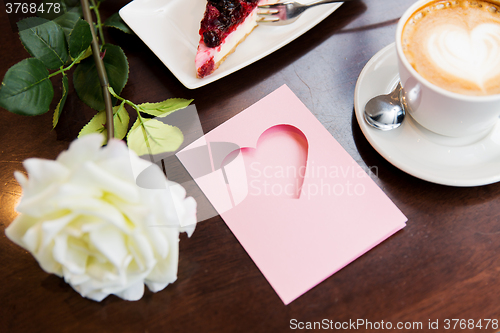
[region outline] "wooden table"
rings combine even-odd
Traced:
[[[14,170],[22,170],[22,161],[31,157],[54,158],[64,150],[94,113],[72,94],[66,105],[66,111],[57,130],[51,131],[51,114],[34,117],[22,117],[0,109],[0,196],[0,332],[289,332],[295,323],[320,321],[347,322],[361,319],[375,323],[422,323],[424,329],[412,331],[428,331],[429,321],[439,321],[440,332],[460,330],[444,330],[445,319],[500,319],[500,184],[469,188],[456,188],[433,184],[413,177],[391,165],[372,148],[363,136],[354,116],[353,101],[355,83],[362,68],[379,49],[393,42],[397,20],[413,0],[356,0],[344,4],[328,18],[300,38],[262,60],[225,78],[195,90],[186,89],[138,38],[115,31],[108,32],[108,41],[122,46],[130,62],[130,79],[122,95],[134,101],[158,101],[171,97],[194,98],[204,131],[209,131],[286,83],[336,139],[362,167],[378,167],[377,183],[409,219],[406,227],[287,306],[284,305],[219,216],[199,224],[192,238],[181,237],[178,281],[156,294],[147,291],[140,301],[128,302],[112,296],[99,303],[82,298],[58,277],[44,273],[31,255],[7,239],[3,231],[16,216],[15,206],[23,192],[13,177]],[[0,7],[0,75],[28,55],[9,26],[3,3]],[[115,0],[102,3],[102,15],[107,17],[126,4],[128,0]],[[490,328],[464,330],[472,332],[498,331]]]

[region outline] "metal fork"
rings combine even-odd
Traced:
[[[332,3],[344,2],[350,0],[318,0],[307,4],[303,4],[293,1],[288,1],[258,6],[258,10],[257,13],[258,17],[257,22],[260,24],[285,25],[293,22],[307,9],[318,5]]]

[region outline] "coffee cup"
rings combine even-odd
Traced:
[[[398,24],[396,34],[396,45],[400,78],[403,89],[402,98],[406,111],[415,121],[428,130],[444,136],[455,137],[477,136],[490,131],[499,120],[500,112],[500,0],[471,1],[463,0],[444,1],[428,0],[419,0],[404,13]]]

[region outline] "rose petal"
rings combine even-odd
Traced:
[[[151,273],[147,276],[146,283],[172,283],[176,280],[177,276],[177,272],[179,253],[179,245],[178,247],[179,240],[178,233],[166,232],[164,234],[169,245],[169,252],[166,258],[159,259],[157,263]]]
[[[61,209],[71,210],[75,214],[83,216],[88,216],[90,220],[88,221],[94,221],[98,220],[102,223],[109,223],[115,226],[125,233],[129,233],[131,228],[121,212],[113,205],[110,204],[105,201],[94,198],[87,198],[83,201],[81,198],[67,197],[68,198],[61,199],[58,204]]]
[[[23,238],[27,231],[35,225],[37,224],[38,220],[29,216],[24,214],[19,214],[16,218],[6,229],[5,232],[6,236],[12,241],[18,245],[28,250],[28,247],[32,248],[36,248],[38,244],[25,244]]]
[[[151,166],[152,163],[143,159],[139,158],[135,153],[134,151],[130,150],[128,150],[128,155],[130,163],[131,168],[133,173],[133,177],[134,181],[136,181],[141,173],[146,169]]]
[[[70,284],[74,286],[82,284],[90,280],[90,277],[86,274],[74,274],[64,267],[63,268],[63,274],[65,282]]]
[[[41,227],[41,246],[47,246],[62,229],[75,218],[76,214],[69,214],[60,218],[52,220],[44,221]]]
[[[197,204],[194,198],[188,197],[183,202],[185,210],[180,222],[180,232],[186,232],[188,235],[190,238],[194,231],[196,226],[197,220],[196,214]]]
[[[128,243],[128,248],[131,253],[133,257],[135,262],[141,271],[147,271],[149,272],[156,263],[156,259],[153,251],[151,247],[151,243],[149,242],[148,238],[141,234],[137,234],[130,235]]]
[[[64,181],[69,174],[69,169],[63,165],[55,161],[36,158],[31,158],[24,161],[23,165],[27,171],[29,179],[30,180],[27,187],[22,189],[32,195],[40,191],[44,191],[46,187],[50,186],[54,183],[58,183]]]
[[[108,226],[95,230],[90,233],[90,240],[95,248],[101,253],[116,267],[122,267],[123,264],[128,252],[125,243],[125,239],[122,233],[112,226]]]
[[[56,160],[59,163],[71,169],[75,169],[83,163],[87,161],[94,160],[99,153],[103,140],[102,135],[98,134],[89,134],[91,135],[86,135],[79,139],[72,142],[70,145],[68,150],[61,153]]]
[[[19,171],[15,171],[14,173],[14,177],[15,177],[17,182],[19,183],[22,188],[26,188],[28,185],[28,179],[24,174]]]
[[[155,292],[161,291],[162,290],[171,283],[175,282],[175,280],[172,281],[167,283],[162,283],[154,282],[147,280],[145,280],[145,283],[150,291]]]
[[[34,217],[41,218],[48,214],[52,213],[60,209],[52,203],[50,198],[52,197],[57,190],[57,185],[54,185],[46,187],[45,190],[33,195],[28,194],[27,192],[23,193],[23,197],[16,208],[17,211]]]
[[[86,186],[102,189],[103,191],[111,193],[129,202],[137,202],[139,199],[138,187],[133,183],[127,182],[114,176],[113,174],[99,167],[95,163],[85,162],[78,171],[73,174],[72,181],[78,184],[83,184]]]
[[[169,253],[169,249],[171,244],[169,244],[168,239],[165,235],[165,232],[173,232],[178,234],[178,229],[172,230],[164,230],[164,228],[168,228],[170,227],[158,226],[151,226],[146,228],[145,232],[147,233],[147,236],[153,247],[156,256],[163,259],[167,257]]]
[[[85,274],[88,255],[87,251],[82,251],[77,247],[71,245],[72,239],[66,235],[62,234],[57,236],[54,240],[53,256],[55,260],[59,262],[62,266],[66,268],[69,273],[76,275],[81,275]]]
[[[122,298],[126,300],[133,301],[139,300],[143,296],[144,292],[144,284],[141,280],[133,285],[126,289],[120,292],[114,294],[117,296]]]
[[[31,252],[36,254],[40,249],[41,228],[41,224],[37,223],[27,230],[26,231],[22,237],[22,242],[27,250]]]
[[[48,273],[52,273],[58,276],[62,276],[62,266],[58,262],[54,260],[53,255],[53,248],[54,244],[52,243],[47,246],[40,248],[37,252],[33,253],[35,258],[39,263],[42,269]]]
[[[87,285],[86,284],[82,284],[80,285],[72,285],[73,289],[79,293],[82,296],[98,302],[102,301],[105,298],[110,295],[108,293],[104,293],[99,290],[89,289],[83,287]]]
[[[91,278],[90,282],[93,286],[85,286],[88,288],[92,287],[94,289],[98,287],[102,287],[102,282],[111,281],[116,281],[118,278],[117,271],[115,266],[108,262],[102,262],[98,260],[94,257],[89,257],[87,261],[87,273]]]

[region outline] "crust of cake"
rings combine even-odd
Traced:
[[[234,52],[240,43],[241,43],[246,39],[248,35],[250,35],[257,26],[256,24],[243,38],[239,41],[238,42],[224,57],[216,63],[214,65],[212,72],[206,75],[205,76],[205,77],[211,74],[216,70],[217,70],[220,65],[226,60],[226,58]],[[197,70],[196,77],[199,78],[203,78],[198,75],[198,71]]]

